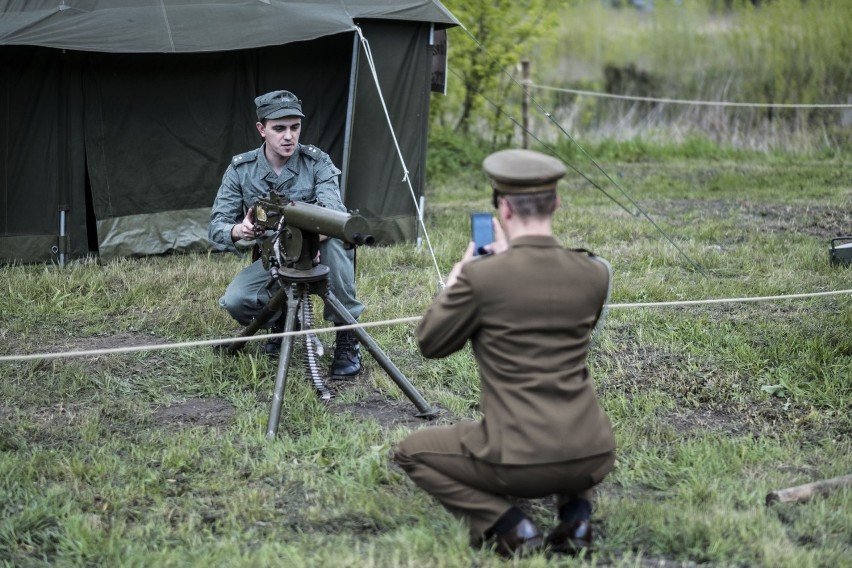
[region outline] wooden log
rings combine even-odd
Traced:
[[[848,486],[852,486],[852,474],[810,483],[771,492],[766,496],[766,504],[767,506],[777,502],[803,502],[818,494],[824,495],[835,489]]]

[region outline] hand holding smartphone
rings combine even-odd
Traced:
[[[483,247],[494,242],[493,218],[491,213],[479,212],[471,213],[471,233],[474,244],[474,256],[490,254]]]

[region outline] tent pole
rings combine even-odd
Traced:
[[[424,219],[425,195],[422,193],[419,199],[418,218],[416,246],[416,250],[420,250],[422,243],[422,230]]]
[[[59,263],[60,267],[65,267],[65,257],[66,217],[66,212],[68,209],[67,205],[60,205],[59,211],[60,213],[60,230],[59,253]]]
[[[347,189],[351,144],[352,128],[357,79],[357,67],[359,59],[359,47],[358,34],[353,32],[353,40],[352,59],[350,71],[349,91],[347,101],[347,107],[344,137],[343,157],[341,166],[342,176],[340,187],[341,195],[341,200],[345,203]]]

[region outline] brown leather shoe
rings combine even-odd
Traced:
[[[592,528],[591,521],[587,519],[579,519],[569,522],[560,522],[557,526],[548,536],[545,542],[545,546],[552,552],[571,554],[577,554],[583,550],[590,550],[592,545]]]
[[[497,534],[495,540],[496,545],[495,550],[498,554],[506,557],[521,556],[531,553],[540,548],[543,544],[543,535],[535,524],[525,517],[516,525],[511,529],[503,533]]]

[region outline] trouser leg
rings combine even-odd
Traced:
[[[453,427],[436,427],[415,431],[397,446],[394,458],[416,484],[432,495],[449,511],[466,522],[470,530],[472,542],[478,542],[512,505],[507,496],[533,499],[555,494],[562,504],[581,495],[591,498],[591,489],[613,468],[614,453],[553,464],[515,465],[493,464],[476,459],[460,444],[458,432]]]
[[[608,473],[613,469],[616,457],[615,452],[607,452],[607,453],[587,458],[585,461],[587,465],[588,485],[576,491],[568,492],[557,492],[556,499],[557,512],[564,505],[576,499],[582,499],[593,505],[594,501],[594,486],[601,482]]]
[[[264,268],[261,260],[257,260],[240,271],[229,284],[219,302],[220,307],[227,310],[231,316],[242,325],[248,325],[264,308],[271,298],[270,292],[266,287],[271,278],[269,272]],[[279,314],[275,314],[271,321],[277,318]]]
[[[329,267],[328,283],[329,288],[356,321],[364,309],[363,304],[356,297],[354,262],[355,249],[345,249],[344,244],[341,240],[331,238],[322,242],[320,246],[320,262]],[[333,313],[326,304],[324,311],[324,319],[338,324],[344,324],[340,317]]]
[[[272,298],[266,287],[271,277],[263,265],[262,260],[257,260],[240,271],[230,283],[219,301],[220,307],[227,310],[232,317],[242,325],[248,325],[255,318]],[[322,263],[329,267],[328,284],[329,288],[352,316],[357,320],[365,307],[356,297],[354,267],[354,249],[346,250],[339,239],[328,239],[320,244],[320,258]],[[326,306],[324,312],[324,319],[340,324],[345,323]]]
[[[491,465],[471,457],[459,442],[457,434],[452,427],[434,427],[414,432],[399,444],[395,451],[394,459],[406,472],[413,482],[437,499],[448,511],[465,522],[470,530],[472,543],[480,541],[486,533],[512,505],[502,494],[506,490],[495,477]]]

